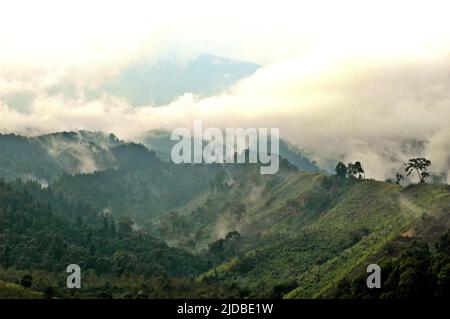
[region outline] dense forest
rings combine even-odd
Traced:
[[[108,216],[98,216],[88,206],[70,203],[63,197],[54,195],[51,190],[41,188],[35,183],[10,183],[0,182],[0,263],[3,268],[1,274],[7,278],[13,278],[25,287],[46,293],[51,290],[57,296],[63,281],[58,283],[51,279],[52,274],[60,274],[59,279],[64,278],[62,270],[71,263],[77,263],[83,270],[83,274],[95,283],[102,282],[106,287],[88,289],[87,295],[95,296],[112,295],[117,290],[126,296],[126,286],[148,285],[154,288],[153,282],[168,285],[169,291],[161,291],[155,296],[161,296],[165,293],[182,296],[183,292],[175,289],[171,285],[191,285],[196,286],[192,279],[210,267],[208,260],[169,246],[143,231],[133,231],[131,219],[123,217],[117,221]],[[119,287],[113,287],[108,290],[110,278],[117,278]],[[213,286],[211,293],[219,293]],[[207,289],[198,283],[198,289]],[[35,287],[33,281],[38,281]]]

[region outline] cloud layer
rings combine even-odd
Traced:
[[[294,2],[246,4],[231,2],[218,9],[207,1],[172,2],[156,7],[149,5],[149,1],[105,2],[81,2],[72,8],[68,8],[55,1],[46,0],[35,4],[15,2],[6,7],[7,16],[0,23],[0,131],[24,134],[36,134],[75,129],[99,130],[116,133],[123,138],[138,138],[148,130],[160,128],[190,127],[194,119],[201,119],[210,127],[279,127],[282,135],[308,151],[322,164],[329,159],[360,160],[365,164],[368,176],[381,179],[392,176],[408,158],[420,155],[430,157],[435,172],[449,171],[450,165],[450,54],[450,27],[446,2],[399,1],[394,3],[381,2],[376,5],[359,1],[321,1],[308,4]],[[133,107],[126,101],[101,90],[104,84],[113,80],[124,67],[142,59],[151,61],[169,55],[181,63],[200,53],[209,53],[264,64],[262,69],[221,94],[201,99],[188,92],[168,105]]]
[[[89,98],[81,91],[72,96],[57,94],[50,95],[35,88],[35,96],[28,111],[17,111],[3,102],[0,106],[0,125],[2,131],[29,134],[77,129],[99,130],[115,133],[124,138],[137,138],[147,130],[160,128],[191,127],[194,119],[202,119],[206,126],[221,127],[280,127],[282,136],[311,151],[320,163],[331,158],[349,160],[361,160],[365,163],[368,176],[379,178],[387,177],[400,167],[401,162],[412,156],[424,155],[430,158],[436,171],[448,171],[450,164],[450,80],[449,73],[450,63],[447,55],[429,57],[423,54],[409,59],[377,58],[331,60],[327,59],[321,60],[305,58],[287,61],[265,67],[221,95],[200,99],[188,93],[166,106],[152,107],[133,107],[117,97],[105,95]]]

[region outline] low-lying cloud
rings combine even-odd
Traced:
[[[191,127],[194,119],[202,119],[205,126],[222,127],[280,127],[281,136],[310,152],[319,163],[325,163],[329,158],[348,161],[361,160],[366,168],[367,176],[382,179],[393,176],[402,166],[402,162],[413,156],[427,156],[432,162],[432,170],[438,172],[450,172],[450,60],[448,54],[430,56],[424,53],[405,57],[382,56],[358,58],[338,58],[310,56],[268,65],[222,94],[201,99],[188,92],[168,105],[133,107],[120,98],[100,92],[94,96],[81,86],[69,94],[63,92],[49,93],[47,86],[37,81],[2,81],[0,85],[7,89],[0,91],[0,128],[2,132],[12,132],[29,135],[74,129],[99,130],[115,133],[122,138],[133,139],[138,138],[148,130],[162,128]],[[33,96],[27,110],[18,110],[9,105],[6,97],[13,92],[27,92]],[[94,91],[97,84],[86,81],[89,91]],[[51,85],[58,85],[58,79],[47,79]]]

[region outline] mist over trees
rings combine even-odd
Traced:
[[[335,171],[337,176],[343,178],[347,177],[351,177],[359,179],[364,179],[365,177],[365,172],[362,165],[360,161],[356,161],[355,163],[351,162],[346,165],[342,162],[339,162],[336,166]]]
[[[371,179],[362,161],[338,162],[332,177],[319,170],[296,169],[281,153],[280,170],[277,174],[261,176],[258,165],[243,165],[177,166],[161,159],[144,145],[124,142],[117,146],[115,138],[67,133],[59,139],[75,146],[80,138],[88,138],[93,155],[100,144],[112,143],[104,162],[111,164],[98,171],[70,173],[56,169],[48,183],[14,180],[16,166],[30,170],[53,172],[54,165],[48,160],[44,166],[28,166],[32,162],[44,157],[28,156],[27,148],[35,149],[26,139],[6,138],[14,146],[21,144],[24,148],[11,148],[11,153],[18,154],[20,149],[25,151],[2,167],[8,174],[0,184],[0,296],[20,293],[50,298],[94,297],[99,298],[157,298],[172,297],[195,298],[285,298],[312,298],[345,275],[353,274],[356,266],[374,253],[381,253],[380,248],[396,236],[402,236],[412,219],[424,229],[427,244],[444,232],[443,226],[450,216],[450,188],[446,185],[432,185],[435,174],[427,171],[432,162],[422,158],[410,159],[408,172],[415,178],[416,173],[428,184],[411,187],[401,187]],[[82,268],[86,286],[75,296],[65,289],[65,266],[74,262]],[[447,267],[426,270],[436,279],[428,292],[446,289],[447,285],[439,280],[447,275]],[[409,279],[402,269],[407,264],[423,256],[419,254],[403,262],[389,264],[397,269],[393,273]],[[350,281],[350,286],[344,285],[343,295],[360,296],[356,281]],[[400,170],[392,177],[392,182],[409,184],[413,180]],[[392,277],[392,297],[399,293],[395,285],[407,283]],[[414,203],[422,213],[420,218],[402,201]],[[394,247],[396,256],[405,250],[405,246]],[[449,246],[443,240],[441,252]],[[433,260],[441,257],[431,252]]]
[[[416,173],[419,179],[420,183],[425,183],[428,178],[436,176],[431,174],[428,170],[431,165],[431,161],[427,159],[422,157],[409,159],[405,164],[404,163],[406,176],[410,176],[411,174]],[[365,179],[365,171],[361,162],[359,161],[351,162],[346,165],[341,161],[336,164],[335,171],[337,177],[343,178],[350,177],[360,179]],[[403,181],[405,181],[405,177],[398,171],[395,175],[395,184],[399,184]],[[393,179],[388,179],[387,182],[393,182]],[[439,179],[439,176],[436,177]]]

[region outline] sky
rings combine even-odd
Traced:
[[[202,119],[211,127],[279,127],[282,136],[308,151],[320,163],[332,158],[347,161],[361,160],[366,165],[367,176],[382,179],[391,177],[404,161],[413,156],[428,156],[432,161],[435,172],[450,172],[450,21],[448,17],[450,6],[446,1],[244,1],[85,1],[3,1],[0,16],[0,132],[32,135],[64,130],[85,129],[112,132],[123,138],[133,139],[152,129],[162,128],[189,127],[195,119]],[[127,100],[101,89],[104,85],[114,79],[131,64],[169,57],[182,65],[202,54],[209,54],[262,65],[258,71],[219,94],[202,98],[189,91],[165,105],[132,106]]]

